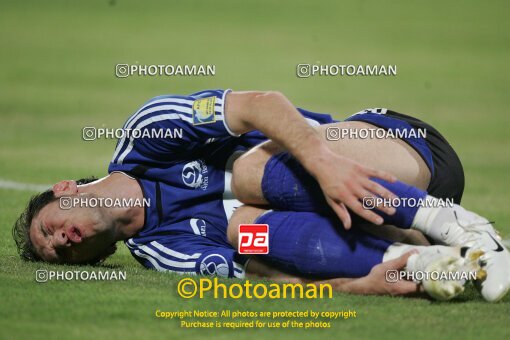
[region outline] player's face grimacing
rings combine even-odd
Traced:
[[[33,219],[30,228],[29,235],[36,253],[44,261],[55,263],[81,264],[97,262],[98,258],[109,255],[115,251],[115,243],[108,216],[101,208],[75,207],[65,210],[61,208],[57,199],[44,207]]]

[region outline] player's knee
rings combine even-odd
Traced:
[[[256,152],[252,152],[234,161],[233,172],[231,185],[232,191],[235,197],[242,202],[248,204],[258,204],[262,203],[260,200],[262,195],[261,190],[261,183],[264,169],[264,165],[261,161]]]
[[[246,181],[245,170],[247,167],[246,161],[242,158],[235,160],[233,165],[231,185],[231,189],[234,195],[238,200],[242,201],[246,191]]]
[[[236,160],[233,165],[233,173],[231,186],[235,197],[242,202],[246,204],[254,204],[263,205],[267,203],[262,192],[262,177],[263,179],[266,164],[271,157],[272,156],[282,151],[282,149],[276,144],[271,141],[267,141],[254,148]]]
[[[229,243],[232,247],[236,248],[238,241],[238,233],[236,229],[232,223],[232,227],[230,223],[229,224],[227,231],[227,239]]]

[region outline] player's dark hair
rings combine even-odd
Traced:
[[[45,206],[54,201],[57,200],[52,189],[50,189],[31,197],[25,209],[21,214],[15,223],[12,230],[12,235],[17,247],[17,250],[22,260],[29,261],[40,261],[42,260],[36,252],[34,247],[30,238],[30,229],[33,219]],[[87,184],[98,179],[94,177],[81,179],[76,181],[77,185]],[[89,264],[94,264],[103,260],[104,255],[99,258],[94,260]]]

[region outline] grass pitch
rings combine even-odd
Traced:
[[[158,94],[187,93],[209,88],[272,89],[283,91],[296,105],[343,118],[366,107],[387,107],[413,114],[435,126],[449,139],[463,161],[467,180],[463,205],[495,220],[504,237],[510,238],[508,206],[510,176],[508,95],[509,89],[510,32],[507,2],[445,1],[395,1],[390,6],[378,1],[246,1],[104,1],[1,1],[0,22],[0,179],[42,185],[89,175],[104,176],[114,148],[114,140],[83,142],[80,130],[85,126],[119,127],[142,102]],[[42,285],[34,281],[36,269],[63,269],[56,266],[22,263],[16,256],[10,229],[32,192],[0,188],[0,339],[95,338],[269,338],[277,339],[337,337],[342,338],[509,338],[510,297],[495,305],[484,303],[472,288],[453,302],[441,303],[420,299],[336,295],[330,300],[265,300],[181,299],[176,293],[177,276],[145,270],[123,248],[104,264],[107,268],[127,271],[126,282],[50,282]],[[156,310],[183,310],[357,310],[357,319],[333,321],[331,330],[240,329],[189,330],[180,328],[177,320],[159,320],[153,315]],[[346,64],[397,64],[397,77],[317,77],[302,79],[295,77],[297,63]],[[132,77],[120,80],[113,75],[115,63],[144,64],[216,64],[215,77]]]

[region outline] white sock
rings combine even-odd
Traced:
[[[412,228],[419,230],[428,235],[433,225],[433,221],[442,208],[435,207],[439,201],[437,198],[427,195],[425,199],[428,203],[419,208],[415,216],[411,225],[411,229]]]
[[[455,215],[455,210],[459,210],[465,211],[462,207],[455,205],[453,207],[442,207],[439,199],[431,196],[427,196],[426,199],[428,203],[418,209],[410,228],[412,228],[420,231],[440,244],[445,244],[445,235],[442,233],[449,233],[449,224],[457,221],[457,217]]]

